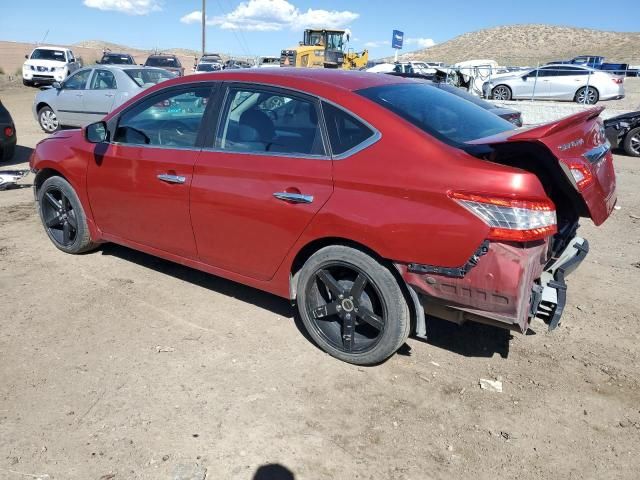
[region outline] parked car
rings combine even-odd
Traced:
[[[57,248],[70,254],[93,250],[100,242],[114,242],[294,300],[311,338],[330,355],[355,364],[374,364],[385,360],[403,344],[410,332],[425,336],[425,313],[460,323],[471,319],[525,332],[535,314],[556,328],[566,302],[566,278],[588,253],[588,241],[575,235],[580,217],[591,218],[596,226],[606,221],[616,202],[616,185],[612,159],[597,107],[543,126],[522,130],[476,105],[425,83],[383,75],[325,69],[252,69],[173,79],[148,89],[107,116],[81,130],[58,132],[37,146],[31,158],[37,204],[46,234]],[[258,323],[243,333],[258,335]]]
[[[223,62],[221,57],[220,54],[216,53],[205,53],[200,59],[198,63],[215,63],[222,64]]]
[[[52,87],[42,90],[35,96],[32,109],[34,117],[45,132],[51,133],[65,126],[83,126],[100,119],[117,107],[141,91],[158,83],[174,77],[175,76],[163,69],[147,67],[116,65],[101,65],[80,69],[62,83],[54,83]]]
[[[144,66],[149,67],[154,67],[161,68],[170,72],[178,76],[184,76],[184,69],[176,55],[168,55],[158,54],[156,55],[150,55],[145,62]]]
[[[35,84],[50,84],[56,81],[61,82],[68,76],[80,68],[80,64],[70,49],[61,47],[47,46],[42,46],[34,49],[29,55],[25,55],[25,61],[22,68],[23,85],[28,86],[32,86]]]
[[[514,124],[515,126],[520,127],[523,125],[521,112],[517,110],[505,107],[500,107],[489,102],[483,100],[461,88],[452,85],[445,82],[434,82],[430,80],[430,76],[414,74],[390,72],[389,75],[398,76],[406,78],[412,78],[424,81],[447,92],[465,99],[486,110]]]
[[[271,68],[280,67],[280,57],[268,56],[258,57],[256,64],[257,68]]]
[[[208,73],[222,70],[222,64],[216,63],[200,63],[196,66],[195,73],[197,74]]]
[[[0,100],[0,161],[5,162],[10,160],[14,157],[15,148],[17,140],[17,136],[14,122],[9,112]]]
[[[252,66],[247,62],[243,60],[228,59],[225,63],[223,68],[226,69],[240,69],[251,68]]]
[[[573,59],[566,61],[557,61],[549,63],[548,65],[555,64],[570,64],[587,66],[595,69],[607,71],[616,75],[633,76],[638,76],[638,69],[634,68],[628,64],[622,63],[605,63],[605,57],[592,55],[575,56]]]
[[[567,100],[592,105],[602,100],[622,99],[625,95],[623,77],[615,76],[605,72],[586,67],[575,65],[548,65],[530,71],[517,73],[511,76],[502,76],[496,79],[491,79],[483,84],[483,93],[485,97],[497,100],[526,99]]]
[[[98,61],[98,64],[105,65],[136,65],[134,58],[130,54],[124,53],[118,53],[108,52],[104,53],[100,61]]]
[[[626,153],[631,156],[640,157],[640,111],[636,111],[610,118],[604,121],[604,125],[606,130],[606,134],[613,148],[623,148]]]

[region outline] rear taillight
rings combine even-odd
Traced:
[[[578,191],[583,192],[593,181],[593,176],[589,168],[585,165],[581,163],[576,162],[574,163],[570,162],[566,162],[569,168],[569,170],[574,180],[575,180]]]
[[[5,136],[10,138],[11,137],[13,136],[15,132],[13,128],[14,127],[8,126],[6,128],[5,126],[4,132]]]
[[[557,232],[557,224],[555,206],[550,200],[527,200],[515,199],[462,192],[450,192],[449,196],[465,208],[485,222],[490,228],[488,238],[492,240],[523,242],[538,240],[551,236]]]
[[[623,78],[619,77],[616,77],[612,78],[612,81],[617,84],[623,84],[624,80]]]

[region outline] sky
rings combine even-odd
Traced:
[[[391,55],[393,51],[390,46],[392,30],[397,29],[405,33],[404,52],[442,43],[463,33],[500,25],[526,23],[543,23],[617,31],[640,31],[640,0],[618,0],[605,9],[601,0],[537,0],[530,2],[519,0],[504,0],[500,2],[411,0],[243,0],[206,0],[207,22],[207,51],[243,55],[279,55],[280,49],[297,45],[305,28],[322,26],[349,29],[351,39],[349,47],[359,50],[368,48],[373,58]],[[50,44],[71,44],[85,40],[103,40],[143,49],[180,47],[200,50],[200,25],[202,0],[2,0],[0,7],[0,40],[31,42],[45,41]]]

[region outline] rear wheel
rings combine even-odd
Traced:
[[[599,98],[599,93],[595,88],[591,87],[581,87],[576,93],[574,100],[577,103],[581,104],[594,105],[598,102]]]
[[[67,253],[75,254],[85,252],[92,249],[96,246],[91,240],[84,210],[73,188],[63,177],[54,176],[47,179],[37,191],[38,209],[41,220],[47,234],[56,247]]]
[[[640,157],[640,127],[636,127],[628,132],[623,142],[623,147],[626,153],[631,156]]]
[[[48,106],[43,106],[38,112],[38,120],[41,127],[46,133],[53,133],[60,129],[60,125],[56,115],[54,111]]]
[[[307,260],[299,276],[297,304],[302,320],[311,337],[324,351],[337,358],[353,364],[366,365],[381,363],[395,353],[408,337],[410,326],[410,318],[408,305],[396,279],[386,267],[370,256],[358,250],[344,246],[329,246],[318,251]]]
[[[508,86],[504,85],[498,85],[492,89],[492,94],[491,92],[492,99],[506,101],[511,100],[512,96],[511,90]]]

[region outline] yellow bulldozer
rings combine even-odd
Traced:
[[[368,51],[356,52],[347,47],[350,35],[346,30],[307,29],[304,33],[304,38],[296,48],[281,50],[280,67],[332,68],[353,69],[360,69],[366,67],[368,60]]]

